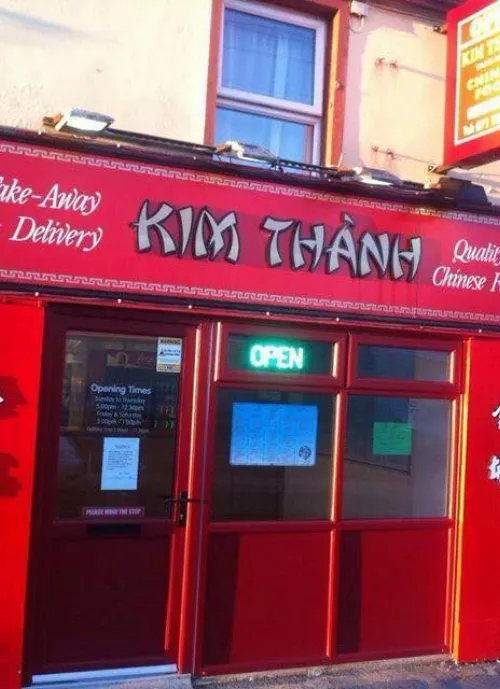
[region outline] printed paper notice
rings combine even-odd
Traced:
[[[158,339],[156,365],[156,371],[161,372],[180,373],[182,356],[182,338],[176,338],[160,337]]]
[[[412,449],[412,427],[406,423],[395,423],[375,422],[373,425],[373,455],[411,455]]]
[[[103,449],[101,479],[101,491],[122,490],[137,490],[138,484],[139,453],[140,443],[140,438],[127,438],[105,437],[103,443]]]
[[[232,423],[230,457],[230,464],[244,466],[314,466],[316,459],[316,446],[318,415],[318,407],[313,405],[302,405],[259,403],[234,403],[232,409]]]

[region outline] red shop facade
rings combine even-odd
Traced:
[[[500,592],[495,580],[500,562],[495,543],[500,502],[500,216],[496,212],[439,208],[436,200],[399,199],[352,184],[341,185],[194,160],[140,158],[134,150],[114,154],[107,148],[6,131],[0,144],[0,398],[0,503],[1,545],[0,685],[9,689],[38,682],[132,667],[198,675],[440,653],[468,662],[500,655]]]

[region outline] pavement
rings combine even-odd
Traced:
[[[485,663],[469,665],[458,665],[450,659],[440,656],[423,659],[412,659],[380,661],[312,668],[299,671],[287,671],[202,679],[193,682],[196,689],[297,689],[375,689],[500,689],[500,663]]]
[[[500,689],[500,662],[494,662],[465,665],[458,665],[451,660],[442,656],[424,658],[382,661],[245,674],[195,678],[187,676],[167,675],[155,677],[89,682],[73,682],[44,685],[43,689],[312,689]]]

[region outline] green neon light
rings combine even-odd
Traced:
[[[256,343],[249,349],[249,363],[251,367],[257,369],[298,371],[303,370],[305,364],[304,351],[304,347],[296,347],[285,345]]]

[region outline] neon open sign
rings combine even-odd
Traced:
[[[249,349],[249,362],[252,367],[256,369],[279,370],[301,371],[304,367],[304,348],[285,345],[277,345],[256,343]]]

